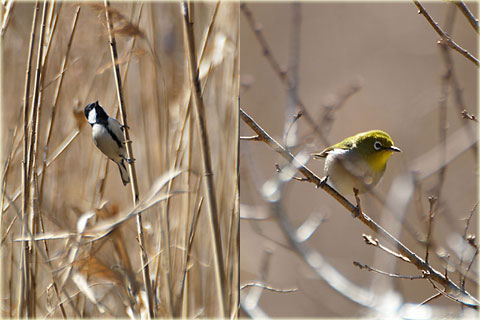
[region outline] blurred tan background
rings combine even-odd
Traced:
[[[443,81],[447,68],[437,41],[439,37],[411,1],[398,3],[300,3],[300,34],[293,43],[294,29],[294,5],[287,3],[247,3],[247,7],[283,70],[289,70],[296,47],[298,53],[298,95],[315,121],[319,123],[327,107],[338,102],[347,91],[358,88],[332,115],[331,130],[325,130],[327,139],[332,144],[356,133],[373,129],[381,129],[388,132],[402,152],[392,156],[383,179],[375,188],[379,197],[385,200],[395,179],[405,177],[415,169],[420,179],[414,189],[402,188],[396,190],[397,196],[407,196],[402,217],[392,218],[393,214],[371,195],[361,196],[363,210],[421,257],[425,257],[426,214],[429,209],[428,195],[438,195],[431,237],[435,248],[430,250],[430,263],[443,274],[449,256],[451,278],[459,284],[459,262],[462,254],[455,242],[464,232],[466,221],[478,198],[478,161],[476,148],[468,148],[478,135],[478,123],[462,118],[461,109],[477,115],[478,93],[478,68],[459,53],[449,49],[454,73],[465,104],[460,106],[455,98],[453,86],[448,85],[445,114],[441,112],[441,102],[444,96]],[[299,289],[295,292],[283,293],[264,290],[261,294],[250,286],[242,290],[242,296],[249,298],[250,307],[255,305],[268,315],[274,317],[356,317],[368,314],[369,309],[345,298],[319,278],[289,244],[261,196],[262,185],[276,174],[275,164],[285,165],[285,161],[263,142],[241,141],[240,164],[242,217],[256,217],[241,220],[241,285],[264,279],[266,285],[279,289]],[[314,234],[305,243],[323,256],[325,260],[346,278],[357,285],[385,296],[391,288],[397,293],[398,301],[392,298],[386,301],[386,308],[395,308],[394,303],[419,303],[437,293],[427,280],[391,279],[353,266],[354,261],[394,273],[415,276],[422,275],[416,268],[363,243],[362,234],[375,235],[322,190],[316,190],[312,184],[291,180],[285,187],[282,202],[292,227],[297,228],[313,215],[324,219]],[[240,16],[241,30],[241,107],[282,145],[288,92],[266,59],[243,9]],[[478,35],[453,3],[424,3],[429,13],[443,28],[454,11],[452,39],[477,57]],[[313,131],[304,116],[298,120],[298,144],[292,151],[318,152],[327,146]],[[441,312],[455,317],[462,314],[462,308],[442,296],[426,305],[446,307]],[[446,119],[446,158],[451,160],[445,168],[443,183],[438,176],[442,154],[441,119]],[[323,161],[310,161],[307,166],[323,177]],[[478,214],[475,210],[467,233],[477,233]],[[476,297],[477,281],[466,281],[466,289]],[[252,131],[241,122],[241,136],[252,136]],[[468,274],[477,279],[477,262]],[[466,5],[476,14],[477,5],[470,2]]]

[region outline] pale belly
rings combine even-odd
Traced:
[[[358,189],[360,193],[363,193],[374,187],[382,177],[384,171],[378,172],[373,172],[369,167],[367,163],[360,159],[354,157],[347,151],[339,151],[328,154],[325,163],[325,173],[329,176],[328,181],[329,184],[340,193],[344,195],[353,194],[353,188]]]
[[[102,126],[95,124],[92,129],[92,135],[95,145],[107,156],[111,159],[115,161],[119,161],[125,157],[125,149],[119,147],[117,143],[111,138],[107,130]]]

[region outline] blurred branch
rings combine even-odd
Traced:
[[[289,85],[287,89],[287,101],[284,112],[284,145],[288,149],[296,146],[297,142],[298,124],[296,120],[300,117],[295,116],[298,97],[299,75],[300,44],[301,34],[301,3],[297,2],[293,2],[289,5],[292,6],[291,15],[292,20],[291,24],[292,28],[289,41],[290,41],[289,64],[287,68],[289,79],[290,77]]]
[[[283,84],[288,88],[292,87],[291,80],[286,72],[280,68],[280,65],[274,57],[266,39],[262,31],[262,26],[256,23],[252,13],[245,3],[243,1],[240,5],[240,7],[245,16],[259,43],[262,49],[263,54]],[[320,127],[309,113],[301,99],[297,96],[296,102],[302,111],[308,123],[318,135],[319,137],[326,146],[331,145],[327,139],[321,131]]]
[[[132,145],[132,141],[130,140],[126,109],[123,98],[122,85],[115,37],[113,33],[113,22],[111,17],[109,0],[104,0],[105,12],[110,45],[113,69],[117,90],[117,95],[123,127],[124,136],[128,159],[129,170],[134,206],[139,202],[139,195],[138,184],[134,160]],[[153,309],[154,299],[154,294],[152,290],[150,276],[149,268],[144,236],[142,218],[140,213],[136,215],[137,219],[137,230],[138,238],[141,254],[141,258],[143,270],[143,278],[147,296],[148,304],[148,309],[150,318],[154,318],[155,314]]]
[[[3,15],[3,18],[1,30],[0,34],[1,38],[3,38],[6,30],[7,29],[11,14],[13,10],[14,6],[16,2],[15,0],[7,0],[6,9],[6,10]]]
[[[444,32],[428,13],[420,2],[416,0],[413,0],[414,4],[416,5],[419,10],[419,14],[422,14],[437,33],[440,35],[441,39],[438,43],[440,44],[445,43],[450,47],[458,52],[474,63],[478,68],[480,64],[479,60],[472,55],[466,50],[461,47],[456,43],[452,40],[450,36]]]
[[[426,247],[425,263],[426,262],[428,263],[430,245],[431,241],[432,222],[434,217],[434,215],[433,208],[437,199],[439,199],[433,196],[428,197],[430,209],[429,210],[427,228]]]
[[[279,175],[264,184],[263,191],[263,196],[270,204],[271,215],[275,215],[280,226],[285,236],[288,240],[295,253],[300,256],[305,263],[324,281],[333,289],[341,295],[363,307],[370,308],[375,307],[375,301],[378,301],[378,297],[370,290],[361,287],[352,282],[335,268],[327,262],[321,254],[304,243],[298,236],[298,229],[296,230],[291,226],[282,204],[282,193],[285,187],[286,182],[290,181],[299,168],[290,162]],[[307,154],[299,155],[304,161],[309,158]]]
[[[439,158],[441,163],[445,163],[446,155],[447,121],[447,103],[449,92],[449,84],[451,81],[453,73],[453,64],[448,47],[445,43],[441,43],[439,47],[441,53],[445,59],[446,70],[441,80],[441,96],[439,100],[439,110],[438,129],[440,144]],[[454,25],[456,11],[454,5],[449,5],[446,11],[446,15],[445,28],[446,32],[451,33]],[[433,194],[439,199],[444,184],[446,171],[447,171],[447,166],[442,166],[439,171],[438,176],[438,183],[435,185]],[[427,243],[427,258],[428,256],[428,249],[429,243]]]
[[[455,4],[464,15],[465,16],[467,20],[477,33],[479,33],[479,25],[478,18],[477,20],[468,8],[463,1],[459,0],[461,1],[456,0],[458,1],[454,1]]]
[[[369,228],[383,237],[390,242],[420,270],[424,273],[427,278],[432,279],[460,297],[460,301],[467,306],[474,308],[478,308],[479,302],[467,292],[461,289],[454,283],[432,267],[404,245],[364,213],[361,215],[357,208],[345,198],[337,192],[326,183],[321,183],[321,180],[315,174],[302,164],[289,152],[268,135],[253,119],[240,108],[240,116],[245,123],[260,136],[262,140],[299,170],[304,176],[308,178],[308,182],[314,183],[319,189],[320,187],[336,200],[355,217],[362,221]]]
[[[333,115],[336,111],[340,110],[349,98],[359,91],[362,87],[362,79],[358,78],[351,81],[347,88],[345,88],[340,92],[334,96],[333,101],[323,104],[324,110],[323,114],[321,118],[319,127],[322,128],[324,135],[327,135],[330,129],[334,119]]]
[[[478,139],[477,135],[471,135],[466,126],[464,126],[449,134],[445,144],[447,149],[445,162],[440,161],[439,153],[442,152],[442,144],[440,143],[416,158],[410,161],[409,167],[411,172],[417,172],[417,180],[423,180],[429,177],[445,166],[446,166],[466,151],[476,146]]]
[[[260,261],[260,269],[257,276],[259,280],[255,283],[258,285],[251,285],[252,289],[246,295],[242,300],[242,304],[244,309],[250,310],[254,310],[259,304],[260,299],[263,291],[267,286],[264,285],[268,275],[270,262],[271,261],[272,251],[266,247],[263,251],[263,254]],[[240,290],[246,287],[244,286]]]
[[[193,27],[193,18],[190,14],[190,8],[186,1],[183,1],[182,8],[184,31],[186,42],[186,48],[188,51],[190,80],[195,101],[196,118],[197,128],[199,133],[202,161],[204,172],[204,183],[211,230],[213,255],[215,270],[215,278],[220,312],[220,316],[224,317],[228,314],[225,303],[226,295],[228,288],[225,272],[219,221],[219,217],[217,209],[217,203],[214,184],[209,142],[205,114],[205,107],[203,101],[199,79],[199,72],[197,62],[197,56],[195,48],[194,32]]]

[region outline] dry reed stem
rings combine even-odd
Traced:
[[[48,268],[47,269],[53,280],[55,284],[62,280],[58,278],[57,274],[57,270],[54,270],[51,265],[51,260],[47,256],[42,250],[39,245],[37,239],[33,234],[29,228],[27,228],[23,236],[18,240],[23,242],[30,241],[36,249],[45,264]],[[62,284],[59,289],[65,296],[66,300],[62,300],[61,303],[69,302],[72,308],[78,317],[80,317],[80,313],[74,304],[72,299],[66,288]],[[13,201],[10,198],[14,211],[18,220],[19,218],[23,225],[27,224],[23,220],[22,214]],[[16,239],[11,239],[14,241]],[[10,287],[10,291],[12,290]],[[13,249],[12,252],[13,255]]]
[[[199,135],[203,168],[205,177],[204,179],[205,195],[207,200],[207,204],[211,229],[211,235],[215,272],[215,277],[217,289],[217,295],[220,312],[220,317],[225,317],[227,313],[225,302],[225,293],[228,287],[226,282],[219,221],[213,176],[209,143],[205,115],[205,109],[202,98],[198,71],[193,28],[193,19],[189,12],[189,8],[187,2],[183,0],[183,10],[182,10],[184,25],[184,29],[186,40],[186,46],[188,51],[190,79],[195,100],[196,122]]]
[[[479,302],[466,291],[461,289],[448,278],[433,268],[412,251],[403,244],[364,213],[362,215],[356,207],[345,198],[327,184],[322,182],[322,180],[306,167],[299,162],[295,157],[269,135],[247,114],[240,107],[240,115],[243,121],[260,136],[263,142],[267,143],[270,147],[298,169],[304,176],[308,178],[308,182],[314,183],[317,187],[321,188],[336,200],[346,209],[373,231],[378,234],[394,245],[398,251],[409,259],[418,269],[422,271],[426,278],[431,279],[441,284],[449,291],[461,297],[460,299],[461,303],[469,307],[478,308]]]
[[[12,0],[9,0],[7,1],[6,10],[3,15],[2,27],[1,28],[0,37],[2,37],[3,38],[5,33],[7,29],[11,14],[15,5],[16,1]]]
[[[172,301],[172,289],[171,285],[172,267],[172,259],[170,253],[170,237],[169,216],[168,214],[171,201],[168,199],[162,211],[162,218],[161,220],[162,224],[161,228],[162,234],[162,242],[164,245],[166,264],[167,269],[165,273],[166,274],[167,298],[167,308],[170,315],[177,316],[179,311],[176,305],[179,303]],[[175,148],[175,153],[171,167],[176,169],[179,165],[180,161],[180,155],[181,147],[184,142],[185,132],[187,125],[187,120],[191,118],[191,92],[189,95],[188,102],[182,124],[180,128],[178,142]],[[167,190],[169,193],[173,185],[173,180],[168,183]],[[157,278],[160,271],[160,263],[158,263],[156,272]],[[191,161],[191,152],[189,152],[189,161]],[[189,179],[191,174],[189,170],[187,173]],[[183,270],[187,270],[187,262]],[[191,163],[187,166],[191,169]],[[190,143],[188,147],[192,147]],[[191,129],[191,126],[187,127]],[[191,185],[188,182],[187,185]],[[186,211],[190,213],[190,210]],[[188,201],[189,205],[190,201]]]
[[[57,108],[56,108],[59,98],[67,65],[70,51],[77,24],[80,11],[80,6],[78,6],[75,13],[72,24],[72,28],[68,42],[65,54],[63,58],[58,80],[54,95],[54,99],[52,103],[49,121],[47,125],[46,134],[46,140],[44,150],[42,166],[44,173],[46,169],[46,165],[48,154],[48,150],[50,142],[52,130],[55,119],[56,112]],[[44,183],[45,179],[45,174],[41,178],[39,199],[42,200],[42,196]]]
[[[110,5],[108,0],[104,0],[106,18],[110,44],[111,48],[112,60],[114,67],[114,72],[117,89],[117,94],[122,122],[124,128],[125,144],[129,160],[129,171],[134,205],[136,205],[139,200],[139,193],[132,146],[132,142],[130,139],[125,106],[123,98],[122,87],[120,72],[118,62],[118,57],[115,37],[112,32],[113,26],[109,11]],[[150,318],[154,318],[155,314],[153,308],[154,301],[152,292],[147,254],[145,244],[142,220],[141,214],[137,214],[137,227],[138,239],[140,247],[143,272],[143,278],[148,301],[148,309]]]
[[[48,147],[50,142],[51,134],[56,112],[56,107],[60,94],[70,50],[73,38],[75,32],[80,11],[80,6],[78,6],[75,13],[72,24],[72,30],[67,44],[67,48],[61,66],[57,84],[51,109],[51,112],[46,131],[46,140],[44,148],[43,161],[42,163],[43,173],[45,173],[48,151]],[[44,56],[44,69],[46,68],[45,63],[51,44],[55,28],[58,18],[59,13],[58,10],[53,23],[53,29],[50,29],[50,35],[46,54]],[[39,207],[41,207],[43,197],[44,183],[46,174],[39,176],[41,179],[39,190]],[[50,255],[47,241],[43,239],[45,250],[50,268],[52,268],[50,260]],[[52,280],[55,292],[58,300],[60,301],[59,290],[56,281]],[[62,302],[59,305],[63,317],[66,318],[66,312]],[[39,216],[42,232],[43,234],[44,230],[42,216]],[[53,5],[51,8],[51,12],[53,15]],[[61,2],[60,7],[61,9]]]
[[[30,42],[30,46],[26,73],[24,103],[24,144],[23,165],[22,172],[23,176],[22,183],[23,196],[22,207],[22,217],[27,217],[28,199],[28,192],[29,188],[28,183],[28,142],[29,138],[28,131],[28,125],[29,121],[28,114],[30,82],[30,76],[33,54],[35,35],[36,30],[37,16],[39,9],[39,2],[37,0],[35,4]],[[26,256],[28,252],[28,244],[25,240],[23,243],[23,253],[20,254],[22,262],[20,268],[20,286],[18,302],[17,315],[19,317],[24,315],[25,291],[27,284],[27,277],[28,279]],[[22,223],[22,235],[26,234],[26,226]]]
[[[181,160],[180,157],[180,153],[181,147],[184,141],[185,133],[187,126],[187,120],[191,118],[191,102],[192,90],[189,90],[188,102],[182,125],[180,129],[178,141],[175,151],[172,168],[177,168]],[[220,2],[218,0],[207,28],[201,46],[199,65],[203,59],[208,42],[211,37],[214,24],[217,15]],[[167,301],[171,302],[166,304],[171,314],[171,306],[173,306],[174,316],[178,316],[180,311],[179,302],[172,303],[171,294],[171,289],[170,285],[171,279],[167,278],[168,289],[167,292]],[[172,265],[170,255],[170,241],[169,232],[163,233],[161,234],[164,236],[166,257],[169,270],[172,270]],[[165,221],[164,229],[169,231],[168,217],[167,212],[169,211],[170,203],[170,199],[168,199],[165,208],[163,212],[162,221]],[[185,282],[187,278],[187,272],[190,259],[190,255],[188,253],[184,266],[185,274],[180,288],[185,288]],[[189,168],[192,167],[192,153],[191,150],[188,154]],[[167,190],[171,190],[174,181],[171,181],[168,186]],[[190,252],[191,247],[192,243],[187,243],[186,247],[190,248],[187,252]],[[186,291],[179,289],[180,295],[184,295]],[[190,137],[187,137],[190,142],[193,138],[189,129]],[[202,96],[207,82],[206,80],[202,92]],[[190,172],[187,172],[188,179],[191,177]],[[208,80],[210,74],[209,72],[206,76]],[[182,301],[189,301],[185,297]],[[186,212],[191,212],[189,207]],[[190,150],[193,144],[189,144]],[[191,185],[188,181],[186,185]],[[190,130],[192,126],[188,126]],[[189,237],[185,237],[185,239],[189,239]],[[167,274],[172,275],[168,271]],[[198,220],[194,219],[195,223]],[[188,204],[190,207],[190,200]],[[157,275],[159,270],[157,268]]]
[[[46,168],[50,167],[58,158],[72,143],[79,134],[81,130],[75,129],[60,145],[55,151],[52,156],[50,160],[46,164]],[[19,186],[15,191],[13,196],[9,200],[3,209],[3,213],[4,212],[9,209],[11,204],[19,198],[22,193],[22,186]],[[43,173],[43,167],[36,171],[37,176],[41,176]]]
[[[97,195],[96,200],[94,203],[98,206],[102,199],[104,194],[107,174],[109,167],[110,162],[108,158],[103,158],[103,162],[105,166],[103,171],[99,170],[99,175],[101,171],[103,172],[102,178],[100,178],[100,184],[98,188],[99,192],[95,192],[95,195]],[[132,42],[129,50],[128,50],[125,69],[121,83],[125,83],[127,78],[133,50],[135,45],[138,33],[134,33],[132,37]],[[139,24],[143,7],[143,1],[140,5],[139,13],[138,13],[136,25],[132,28],[138,29]],[[117,119],[120,111],[119,105],[115,109],[113,118]],[[111,68],[110,65],[104,68]],[[112,105],[115,104],[115,101],[112,101]],[[111,66],[113,68],[115,68],[113,63]],[[112,100],[116,100],[114,95]],[[118,58],[115,62],[119,63]],[[117,14],[119,14],[116,10]]]

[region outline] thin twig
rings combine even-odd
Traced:
[[[245,3],[241,3],[240,8],[244,14],[247,19],[249,25],[253,31],[262,49],[262,53],[270,64],[272,68],[286,88],[291,87],[291,80],[288,75],[285,71],[281,69],[280,65],[273,55],[271,50],[265,37],[262,32],[262,29],[260,25],[256,23],[252,13]],[[311,116],[306,107],[299,96],[296,97],[296,102],[298,106],[302,111],[308,123],[326,146],[330,145],[329,141],[323,133],[320,127],[315,119]]]
[[[436,294],[420,303],[420,305],[423,305],[433,300],[442,296],[442,294],[438,293]]]
[[[465,110],[464,110],[460,113],[462,114],[462,118],[471,120],[472,121],[479,123],[479,121],[475,115],[469,113]]]
[[[376,247],[391,255],[404,261],[409,263],[411,262],[408,258],[389,249],[381,244],[378,240],[379,239],[375,239],[370,235],[363,234],[362,236],[364,240],[367,245],[371,245]]]
[[[407,279],[411,280],[420,279],[424,279],[424,276],[410,276],[395,274],[390,273],[379,270],[371,267],[365,264],[362,264],[356,261],[353,261],[353,264],[361,269],[367,269],[367,271],[371,271],[394,278]]]
[[[127,121],[127,115],[123,97],[121,77],[118,62],[118,57],[115,37],[113,33],[113,22],[110,15],[110,4],[108,0],[104,0],[105,11],[110,44],[112,61],[114,69],[114,73],[117,90],[117,95],[122,123],[124,127],[124,136],[128,159],[129,170],[133,200],[134,205],[137,205],[139,198],[139,194],[137,178],[134,160],[132,145],[129,134],[129,129]],[[136,215],[137,219],[137,232],[141,255],[143,278],[147,296],[148,304],[148,309],[150,318],[154,318],[155,315],[153,307],[154,303],[154,295],[152,290],[150,276],[147,253],[146,250],[141,213]]]
[[[440,155],[441,163],[445,163],[446,157],[447,122],[447,103],[449,92],[448,88],[453,74],[453,63],[449,57],[450,52],[447,45],[441,42],[440,47],[441,54],[445,57],[446,71],[442,77],[441,86],[441,97],[439,100],[439,117],[438,126],[440,141]],[[446,13],[446,17],[445,28],[446,32],[451,33],[454,25],[456,11],[454,6],[450,5]],[[440,198],[442,188],[444,184],[446,172],[448,167],[444,166],[439,170],[438,177],[438,182],[435,187],[434,195],[438,198]]]
[[[426,273],[428,277],[441,284],[450,290],[462,296],[461,302],[466,305],[473,308],[478,308],[479,302],[467,292],[461,289],[454,283],[432,267],[388,232],[365,214],[361,215],[356,207],[326,183],[321,183],[322,180],[306,167],[299,162],[296,158],[276,141],[272,138],[247,114],[240,107],[240,115],[243,121],[255,131],[272,149],[278,153],[298,169],[304,176],[308,178],[308,182],[312,183],[321,188],[338,201],[341,205],[372,230],[380,235],[396,246],[400,253],[405,256],[420,270]]]
[[[198,71],[193,28],[193,18],[190,14],[189,7],[186,1],[183,1],[182,6],[183,22],[189,61],[189,71],[192,88],[194,94],[196,115],[196,122],[199,135],[203,167],[205,176],[204,181],[209,219],[211,230],[213,253],[218,300],[220,312],[220,316],[224,317],[228,314],[225,303],[228,286],[226,282],[226,278],[224,266],[222,245],[214,184],[209,142],[205,116],[205,108],[202,97]]]
[[[362,87],[362,79],[358,78],[351,81],[347,88],[345,88],[334,97],[331,102],[323,103],[324,111],[320,121],[320,128],[322,128],[322,133],[326,136],[329,132],[334,119],[334,113],[340,110],[345,104],[349,98],[359,91]]]
[[[468,8],[463,1],[459,0],[461,1],[456,0],[458,1],[454,1],[454,2],[461,12],[463,13],[467,20],[477,33],[479,33],[479,24],[478,19],[476,19],[472,13]]]
[[[474,63],[478,68],[480,64],[479,60],[472,55],[466,50],[461,47],[456,43],[452,40],[450,36],[444,32],[428,13],[420,2],[416,0],[413,0],[414,4],[416,5],[419,10],[419,14],[422,14],[437,33],[440,35],[441,39],[438,43],[446,43],[450,47],[458,52]]]
[[[478,202],[477,202],[472,209],[468,218],[466,224],[462,238],[465,240],[463,241],[467,241],[467,234],[470,223],[472,217],[474,212],[476,211],[478,206]],[[462,289],[464,289],[466,278],[466,273],[463,278],[461,274],[460,276],[460,280]],[[463,257],[464,250],[462,250],[462,254],[461,255],[459,264],[460,266],[463,265],[464,255]]]
[[[270,263],[271,262],[272,250],[268,248],[265,248],[262,253],[260,260],[260,265],[257,277],[259,279],[257,283],[259,284],[249,291],[244,300],[249,309],[252,309],[259,305],[259,302],[264,288],[264,284],[268,275]]]
[[[253,141],[261,141],[260,137],[257,135],[253,136],[242,136],[241,135],[240,140]]]
[[[251,282],[253,283],[247,283],[241,286],[240,289],[241,290],[245,289],[249,287],[260,287],[260,288],[274,292],[281,293],[286,293],[297,292],[298,290],[298,288],[287,289],[283,289],[275,288],[270,286],[264,285],[266,284],[255,282]]]
[[[437,290],[439,294],[443,295],[444,296],[453,301],[463,304],[462,300],[459,299],[455,297],[451,294],[450,293],[445,291],[446,290],[442,290],[434,283],[436,282],[432,281],[433,280],[427,277],[427,280],[431,283],[435,290]]]
[[[302,181],[306,181],[309,179],[302,177],[298,177],[295,176],[291,177],[293,180]],[[282,172],[282,170],[279,164],[277,163],[275,163],[275,167],[277,172],[280,173]]]
[[[428,263],[430,245],[431,241],[431,237],[432,223],[434,217],[434,213],[433,208],[437,199],[436,197],[432,196],[428,197],[429,203],[429,211],[427,227],[426,247],[426,249],[425,262]]]

